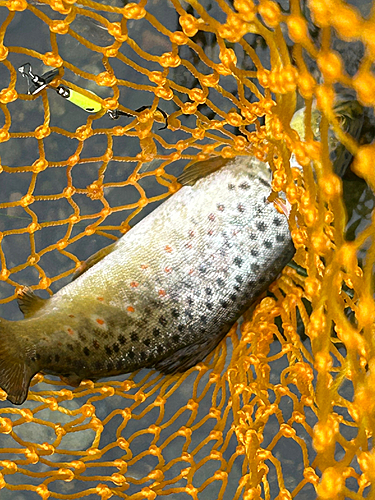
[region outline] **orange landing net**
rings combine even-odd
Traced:
[[[375,51],[375,14],[365,17],[341,0],[291,1],[287,11],[271,0],[202,1],[142,1],[135,3],[48,0],[44,1],[0,0],[1,163],[0,172],[0,315],[9,319],[21,319],[14,300],[18,288],[26,283],[47,296],[66,284],[81,261],[120,236],[159,202],[179,188],[176,177],[187,163],[213,156],[231,157],[248,153],[272,162],[274,193],[285,193],[291,205],[290,226],[297,251],[295,262],[306,270],[307,277],[289,266],[242,324],[239,336],[235,328],[207,360],[180,376],[164,377],[150,370],[95,384],[87,381],[74,391],[57,380],[35,376],[27,403],[20,407],[10,405],[2,392],[0,411],[0,499],[75,498],[180,499],[213,499],[372,498],[375,462],[371,444],[375,423],[375,366],[373,280],[375,253],[371,206],[350,242],[345,236],[348,219],[343,196],[343,182],[334,174],[328,151],[328,125],[338,128],[333,112],[335,83],[350,91],[369,109],[375,104],[375,79],[372,69]],[[36,95],[27,95],[26,81],[16,69],[28,62],[39,75],[51,68],[60,68],[57,84],[67,84],[100,103],[100,111],[91,115],[46,88]],[[289,127],[298,94],[309,115],[314,97],[322,113],[321,142],[314,140],[307,118],[304,139]],[[374,146],[358,144],[343,133],[340,137],[354,156],[353,170],[374,188]],[[346,42],[361,42],[365,52],[353,76],[346,71],[340,54],[332,48],[332,34]],[[134,116],[111,121],[106,111],[118,108]],[[321,34],[315,39],[305,16],[310,16]],[[290,154],[294,153],[303,170],[290,168]],[[164,121],[157,107],[168,113],[167,129],[159,130]],[[315,71],[307,61],[316,61]]]

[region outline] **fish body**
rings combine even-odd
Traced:
[[[223,166],[190,185],[186,185],[142,220],[112,246],[110,253],[49,299],[43,300],[26,292],[21,302],[26,313],[25,319],[13,322],[0,319],[0,387],[6,391],[11,402],[19,405],[25,400],[31,378],[38,372],[59,375],[74,386],[84,379],[95,379],[130,372],[143,367],[153,367],[165,373],[184,371],[203,359],[220,341],[239,317],[275,279],[294,254],[287,217],[266,200],[271,191],[271,172],[268,165],[252,157],[243,157],[222,161]]]

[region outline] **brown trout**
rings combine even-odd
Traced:
[[[93,257],[90,268],[47,300],[38,297],[25,287],[18,301],[26,319],[19,321],[0,320],[0,387],[6,391],[12,404],[22,404],[26,398],[31,378],[38,372],[61,376],[64,381],[76,386],[84,379],[96,379],[130,372],[144,367],[157,369],[164,373],[173,373],[186,370],[205,358],[226,334],[238,318],[275,279],[294,254],[287,217],[266,200],[271,191],[271,173],[268,165],[252,157],[239,157],[232,160],[215,159],[195,164],[180,177],[183,187],[106,250]]]

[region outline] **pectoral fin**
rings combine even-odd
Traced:
[[[73,281],[76,279],[90,268],[96,264],[109,254],[114,250],[115,242],[101,249],[88,258],[86,261],[83,261],[76,271],[73,273],[72,280]]]

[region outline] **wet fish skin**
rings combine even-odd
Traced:
[[[39,309],[23,320],[14,322],[0,319],[0,387],[6,391],[11,402],[17,404],[24,403],[32,376],[39,371],[62,376],[69,384],[76,385],[83,379],[94,379],[130,372],[143,367],[154,367],[164,373],[183,371],[201,361],[220,341],[238,318],[269,285],[293,256],[294,252],[286,216],[278,212],[273,204],[267,202],[271,178],[269,166],[252,157],[239,157],[229,161],[217,171],[200,179],[192,186],[184,186],[116,242],[111,253],[49,299],[38,305]],[[39,300],[26,295],[25,299]]]

